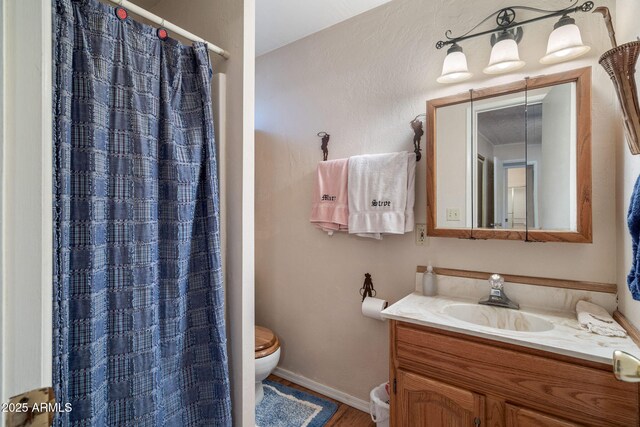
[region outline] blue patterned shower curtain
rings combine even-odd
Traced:
[[[205,45],[184,46],[174,40],[159,41],[154,28],[115,15],[114,8],[94,0],[53,0],[54,64],[54,343],[54,385],[57,402],[73,406],[71,412],[56,414],[57,426],[231,426],[230,398],[221,271],[218,187],[210,89],[210,63]]]

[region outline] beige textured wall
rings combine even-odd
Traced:
[[[640,172],[640,157],[631,155],[627,147],[627,143],[622,128],[622,122],[620,118],[620,126],[615,139],[617,146],[617,173],[616,192],[617,196],[618,244],[617,278],[619,298],[619,310],[640,329],[640,302],[633,300],[626,284],[626,278],[632,262],[631,241],[626,223],[626,218],[629,201],[636,180]],[[640,36],[640,26],[638,22],[640,15],[640,0],[616,0],[617,11],[616,28],[617,40],[619,44],[635,40]],[[637,72],[636,80],[640,88],[640,78]]]
[[[545,53],[546,40],[554,22],[549,20],[527,26],[520,49],[527,66],[522,72],[492,79],[481,73],[489,57],[489,38],[481,38],[463,43],[475,79],[456,86],[441,86],[436,83],[445,53],[433,47],[449,27],[455,33],[465,32],[481,18],[512,1],[475,2],[472,9],[467,1],[395,0],[376,9],[256,59],[256,321],[276,331],[283,344],[282,367],[362,399],[368,399],[368,390],[387,379],[388,359],[388,324],[362,317],[358,292],[366,272],[371,272],[378,295],[393,302],[414,290],[415,265],[431,263],[437,266],[605,282],[616,281],[615,145],[620,143],[615,97],[606,73],[597,64],[597,57],[607,49],[607,33],[600,17],[592,14],[576,15],[585,41],[593,47],[589,55],[574,62],[543,68],[537,61]],[[559,244],[429,238],[426,246],[415,246],[413,234],[385,238],[381,243],[345,235],[327,237],[308,223],[314,170],[321,155],[318,131],[331,133],[330,158],[412,149],[411,119],[425,110],[425,100],[535,75],[546,74],[584,66],[593,66],[593,200],[594,244]],[[425,160],[418,163],[416,211],[417,222],[425,223]],[[558,7],[559,2],[535,0],[526,4],[549,9]],[[614,1],[599,2],[614,10]]]

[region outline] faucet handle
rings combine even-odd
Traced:
[[[491,286],[492,290],[500,290],[500,292],[503,288],[504,283],[504,279],[501,275],[497,274],[492,274],[489,279],[489,282]]]

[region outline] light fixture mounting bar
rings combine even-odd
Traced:
[[[552,11],[535,8],[527,6],[515,6],[503,8],[489,15],[466,33],[457,37],[451,37],[451,30],[447,30],[445,33],[446,40],[441,40],[436,43],[436,48],[441,49],[442,47],[480,36],[508,30],[514,27],[520,27],[527,24],[559,16],[580,12],[588,12],[592,10],[594,6],[593,1],[587,1],[577,7],[578,0],[576,0],[570,7],[558,10]],[[535,12],[542,15],[520,22],[516,22],[516,10],[526,10]],[[471,33],[495,15],[497,27],[491,29],[475,33]]]

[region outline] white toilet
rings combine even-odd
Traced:
[[[267,378],[277,365],[280,357],[280,344],[278,339],[272,331],[266,328],[259,326],[255,326],[255,379],[256,383],[255,388],[255,399],[257,404],[262,400],[264,393],[262,381]]]

